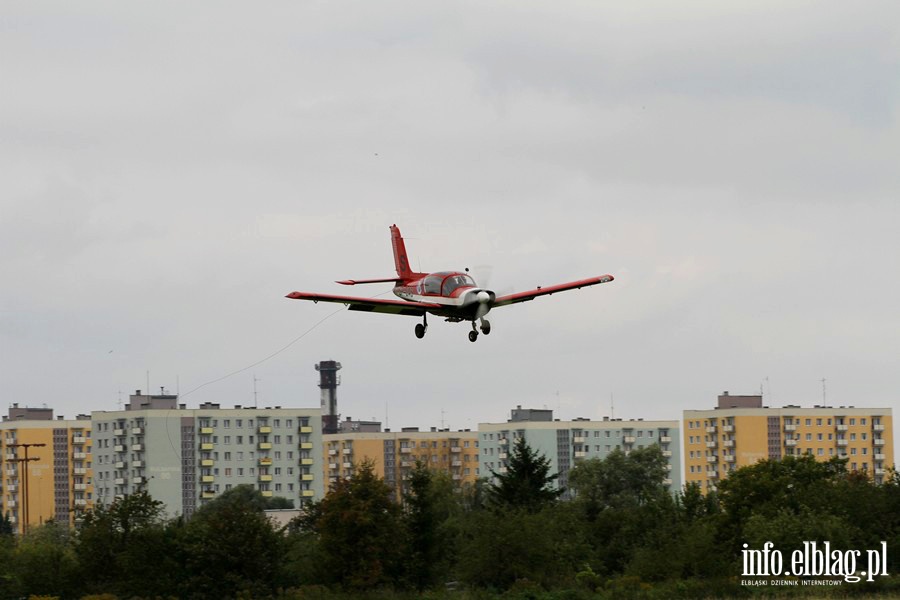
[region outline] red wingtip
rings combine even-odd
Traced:
[[[302,296],[301,292],[294,291],[284,297],[291,299],[298,299]]]
[[[355,285],[355,280],[339,280],[335,282],[342,285]]]

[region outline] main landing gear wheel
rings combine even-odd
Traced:
[[[491,325],[489,321],[485,319],[482,319],[480,328],[482,333],[485,335],[489,335],[491,331]]]
[[[478,337],[478,332],[474,330],[473,330],[468,333],[468,337],[471,343],[477,341]]]
[[[426,333],[427,327],[427,313],[423,315],[423,322],[415,326],[415,334],[418,339],[422,339]]]

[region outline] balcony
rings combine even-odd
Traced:
[[[114,463],[114,467],[117,469],[122,469],[126,468],[127,464],[125,461],[118,461]]]
[[[83,507],[87,506],[88,502],[86,499],[75,499],[74,501],[74,505],[78,507]]]
[[[451,463],[451,466],[454,467],[461,467],[462,465],[462,461],[457,460],[453,460]]]
[[[663,456],[667,458],[671,458],[673,453],[669,450],[665,450],[661,452]]]
[[[144,445],[139,443],[137,444],[133,444],[132,449],[135,452],[140,452],[144,451]]]
[[[73,468],[73,474],[76,475],[86,475],[88,471],[86,468],[80,467],[75,467],[77,468]]]
[[[198,448],[202,451],[211,451],[215,448],[213,443],[210,443],[206,442],[208,443],[201,443]]]
[[[706,443],[706,447],[709,448],[714,448],[718,445],[717,441],[709,441],[707,442]]]
[[[114,481],[115,485],[124,485],[126,484],[126,480],[123,478],[116,478]]]
[[[667,478],[663,479],[663,484],[669,486],[673,485],[672,484],[672,479],[670,478]]]
[[[732,439],[728,439],[730,440],[726,440],[723,442],[723,446],[729,448],[733,448],[735,445],[735,441]]]
[[[711,425],[706,427],[706,432],[709,433],[716,433],[717,429],[716,425]]]
[[[886,470],[882,468],[875,468],[874,470],[874,474],[877,476],[881,476],[885,475]]]
[[[271,497],[273,496],[273,492],[269,490],[263,490],[260,492],[263,497]]]
[[[502,439],[498,439],[498,445],[505,446],[503,445],[508,445],[508,438],[500,438]]]
[[[314,479],[314,475],[312,474],[302,474],[301,477],[301,481],[313,481]]]
[[[837,439],[836,442],[838,446],[847,446],[848,444],[848,440],[844,439]]]
[[[335,470],[338,468],[338,464],[336,463],[330,463],[329,462],[328,467],[331,470]]]
[[[458,481],[463,479],[463,476],[460,474],[456,473],[452,475],[452,479]]]
[[[305,434],[313,433],[313,428],[310,426],[301,426],[299,429],[299,433],[307,433]]]
[[[87,441],[86,437],[78,435],[74,435],[72,439],[72,443],[77,445],[78,444],[85,444]]]
[[[10,484],[6,486],[7,492],[11,493],[15,493],[18,489],[18,485],[16,484]]]
[[[272,444],[269,442],[258,442],[258,449],[263,450],[269,450],[272,448]]]
[[[113,435],[118,437],[125,436],[126,434],[124,429],[118,428],[120,429],[116,429],[113,431]]]
[[[353,467],[352,463],[348,461],[346,461],[342,463],[343,468],[348,469]]]
[[[411,448],[407,447],[401,447],[400,449],[400,453],[403,454],[407,454],[411,452]]]
[[[788,432],[792,432],[796,431],[796,425],[792,424],[785,424],[784,427],[784,431]]]
[[[18,505],[17,504],[16,500],[12,499],[11,499],[7,501],[7,507],[10,508],[14,508]]]
[[[87,458],[87,454],[83,452],[74,452],[72,455],[73,460],[84,460]]]
[[[136,428],[132,428],[131,433],[132,435],[139,436],[144,434],[144,429],[141,427],[134,427]]]
[[[667,471],[671,471],[672,469],[672,464],[670,463],[666,463],[665,466],[665,468]]]
[[[126,452],[126,447],[123,445],[115,445],[113,449],[114,449],[114,452],[118,453],[122,453]]]
[[[341,451],[344,455],[348,455],[352,453],[352,449],[350,448],[345,448]]]
[[[583,436],[576,436],[574,437],[573,438],[573,443],[577,444],[581,444],[585,443],[585,439],[587,439]]]
[[[671,443],[672,439],[671,436],[660,436],[659,440],[661,444],[662,443]]]
[[[717,462],[718,458],[718,457],[714,455],[706,457],[708,461],[706,462],[713,463]]]
[[[215,477],[212,475],[202,475],[201,478],[201,483],[212,483],[215,481]]]
[[[13,479],[18,477],[18,471],[15,467],[11,469],[7,469],[5,473],[8,478],[13,478]]]
[[[793,447],[797,445],[797,440],[793,439],[785,439],[784,441],[784,445],[789,447]]]
[[[336,449],[329,449],[328,452],[329,455],[332,456],[336,455],[338,453]]]
[[[268,466],[272,465],[272,459],[268,457],[263,457],[259,458],[258,463],[261,466]]]
[[[304,497],[313,497],[315,494],[314,490],[303,490],[300,494]]]
[[[735,455],[731,454],[729,454],[724,456],[725,461],[730,463],[734,463],[736,459]]]
[[[400,464],[402,468],[407,468],[412,467],[414,463],[411,461],[400,461],[402,462]]]
[[[313,465],[315,461],[311,458],[301,458],[300,461],[300,465],[308,466],[309,465]]]
[[[715,470],[710,470],[712,471],[707,471],[706,474],[707,478],[712,479],[717,479],[719,475],[717,471]]]
[[[132,478],[132,484],[135,485],[139,485],[147,483],[147,479],[141,476],[137,476]]]
[[[201,427],[199,430],[199,434],[202,435],[211,435],[214,433],[214,429],[211,427]]]
[[[626,444],[634,444],[636,440],[637,439],[633,436],[624,436],[623,439],[623,443]]]
[[[273,480],[273,476],[269,474],[259,474],[258,479],[259,481],[264,482],[270,482]]]
[[[462,452],[462,448],[458,446],[454,446],[450,448],[450,452],[455,454],[460,453]]]
[[[883,432],[885,430],[885,426],[881,424],[874,424],[873,427],[873,431]]]
[[[269,426],[263,425],[259,425],[256,431],[260,434],[268,434],[272,433],[272,428]]]
[[[876,453],[875,455],[874,453],[874,460],[878,461],[882,461],[885,460],[885,454],[880,453]]]
[[[838,431],[845,432],[848,430],[848,426],[845,424],[837,424],[836,426],[836,430]]]
[[[498,459],[502,460],[506,460],[508,457],[508,453],[504,452],[500,452],[499,454],[498,452]]]
[[[582,450],[574,452],[574,456],[576,459],[579,458],[584,458],[587,456],[587,452]]]
[[[138,460],[132,462],[132,467],[138,469],[144,468],[144,462],[140,460]]]
[[[201,498],[206,499],[211,499],[215,497],[215,492],[211,490],[205,490],[201,492]]]
[[[72,488],[76,491],[86,491],[88,486],[84,483],[75,483]]]
[[[885,445],[885,440],[881,438],[877,438],[873,440],[874,445],[877,446],[881,446]]]

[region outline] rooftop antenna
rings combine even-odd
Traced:
[[[826,380],[827,379],[823,378],[821,379],[822,385],[823,407],[826,403]]]
[[[441,410],[441,429],[445,428],[444,427],[444,418],[445,412],[443,408]]]
[[[255,376],[257,375],[253,374],[253,387],[254,407],[258,409],[258,401],[257,382],[261,380]]]
[[[117,404],[120,411],[122,407],[122,392],[120,388],[118,391],[118,397]]]
[[[385,401],[385,428],[389,428],[388,409],[388,403],[389,402]]]
[[[614,399],[612,391],[610,394],[610,419],[614,419]]]

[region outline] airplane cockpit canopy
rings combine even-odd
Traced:
[[[468,275],[463,273],[447,272],[441,272],[437,273],[433,273],[425,277],[424,282],[423,290],[425,294],[448,296],[455,290],[460,287],[475,287],[475,281]]]

